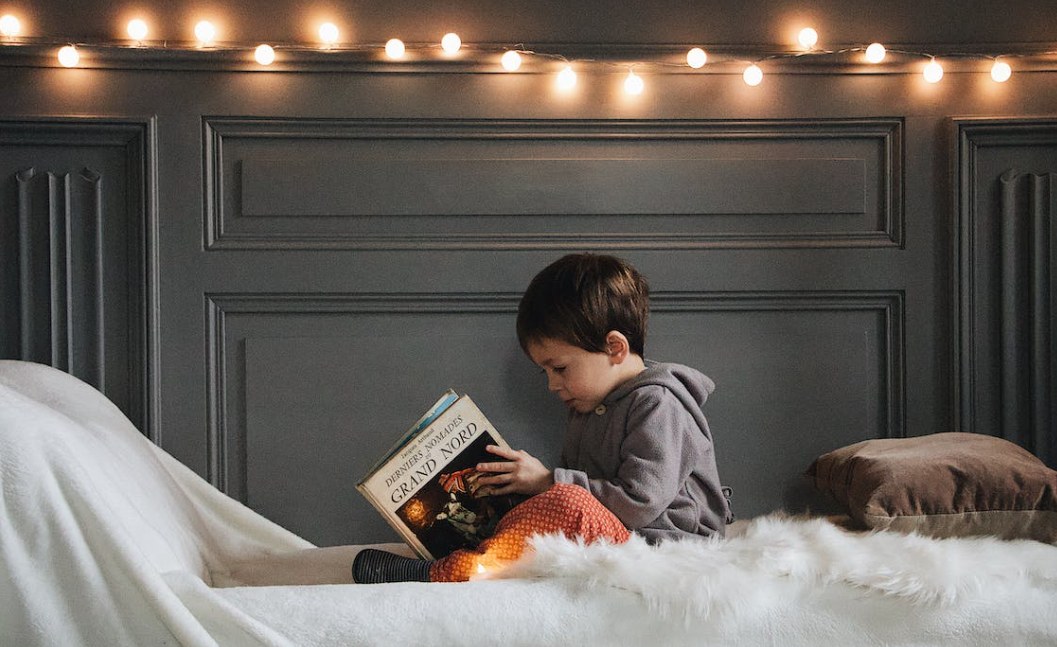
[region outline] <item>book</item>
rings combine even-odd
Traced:
[[[503,460],[485,450],[488,445],[509,446],[468,395],[459,395],[450,388],[424,413],[370,469],[356,487],[421,558],[438,559],[459,548],[474,547],[492,534],[499,519],[519,501],[518,497],[488,495],[476,481],[483,474],[476,469],[477,463]]]

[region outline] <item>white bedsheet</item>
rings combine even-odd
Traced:
[[[456,584],[320,585],[214,588],[250,559],[314,554],[310,544],[223,495],[144,438],[113,405],[92,388],[59,371],[27,362],[0,361],[0,486],[3,521],[0,528],[0,645],[543,645],[556,644],[767,645],[878,644],[901,645],[1057,645],[1057,547],[1037,543],[963,539],[953,543],[885,535],[888,546],[869,544],[870,536],[843,535],[823,521],[774,518],[754,520],[741,536],[695,546],[581,547],[568,541],[541,540],[533,558],[506,574],[522,577]],[[904,549],[941,556],[942,565],[930,571],[904,559]],[[986,561],[1002,567],[990,570],[977,568]]]

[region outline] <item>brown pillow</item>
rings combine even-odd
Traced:
[[[1024,449],[1006,440],[982,434],[952,432],[909,438],[867,440],[832,451],[817,458],[806,472],[818,489],[829,494],[846,507],[854,520],[868,528],[913,532],[938,537],[977,535],[993,535],[1008,539],[1027,538],[1057,544],[1057,473]]]

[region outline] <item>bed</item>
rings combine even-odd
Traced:
[[[1007,509],[887,514],[877,492],[837,491],[838,483],[864,480],[855,470],[880,454],[875,445],[840,449],[811,466],[812,479],[851,506],[865,496],[867,511],[845,521],[873,525],[871,531],[851,531],[832,518],[773,514],[737,522],[723,540],[586,546],[558,537],[537,537],[529,557],[464,584],[347,584],[355,546],[316,547],[221,493],[148,440],[98,391],[65,373],[34,363],[0,360],[0,476],[4,520],[0,527],[0,644],[23,645],[569,645],[858,645],[1057,645],[1057,546],[1053,545],[1055,472],[1022,457],[1031,478],[1017,472],[1021,488]],[[914,521],[914,517],[946,517],[945,523]],[[963,478],[954,499],[968,492]],[[969,497],[980,503],[986,487]]]

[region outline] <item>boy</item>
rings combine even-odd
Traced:
[[[644,346],[649,307],[647,282],[629,263],[610,255],[570,254],[545,267],[530,283],[518,307],[517,334],[524,353],[546,373],[548,386],[570,409],[560,466],[552,471],[527,452],[488,447],[501,461],[480,463],[478,470],[490,473],[477,481],[495,494],[523,494],[531,497],[504,516],[494,534],[473,550],[460,550],[432,563],[370,550],[359,553],[354,563],[354,579],[359,582],[416,580],[429,581],[465,580],[485,561],[503,562],[518,557],[531,535],[558,532],[587,541],[624,542],[632,531],[651,541],[721,534],[733,517],[717,473],[711,433],[701,407],[715,386],[709,378],[688,367],[644,360]]]

